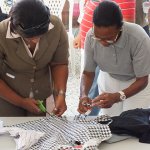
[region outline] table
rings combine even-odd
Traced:
[[[99,149],[102,150],[150,150],[150,144],[139,143],[137,138],[132,138],[130,139],[129,139],[119,142],[111,144],[106,143],[104,142],[100,144]],[[41,118],[42,117],[0,117],[0,121],[1,119],[4,123],[4,125],[13,125],[19,123],[23,123],[28,121],[37,120]],[[13,138],[10,137],[6,135],[7,136],[0,136],[0,149],[5,150],[15,150],[15,143],[13,139]]]

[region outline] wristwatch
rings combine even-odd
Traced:
[[[124,92],[122,91],[117,92],[120,94],[120,100],[123,101],[126,99],[126,96]]]

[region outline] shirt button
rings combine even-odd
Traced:
[[[34,81],[34,78],[31,78],[30,81],[32,83],[34,83],[35,79]]]
[[[38,93],[40,92],[37,90],[35,90],[36,95]]]
[[[34,71],[37,67],[35,66],[33,66]]]

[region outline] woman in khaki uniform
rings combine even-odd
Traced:
[[[49,9],[39,0],[21,0],[13,6],[10,18],[0,23],[0,116],[18,116],[39,115],[43,115],[38,106],[37,99],[44,100],[50,96],[55,90],[55,106],[54,113],[59,116],[65,112],[67,108],[65,101],[66,84],[68,76],[68,41],[66,32],[62,23],[56,16],[50,15]]]

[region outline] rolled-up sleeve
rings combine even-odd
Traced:
[[[52,62],[57,63],[68,63],[69,52],[68,49],[69,49],[68,36],[63,24],[62,24],[60,20],[61,27],[60,36],[60,37],[58,45],[52,60]]]
[[[136,50],[133,55],[133,66],[136,77],[142,77],[150,74],[150,39],[148,36],[147,38],[143,38],[145,39],[143,40],[140,42],[139,42]]]
[[[87,34],[85,41],[85,45],[83,46],[85,46],[84,53],[84,70],[90,72],[95,72],[95,69],[97,65],[96,64],[94,60],[94,49],[92,45],[92,41],[91,37],[90,33],[91,35],[91,29]]]

